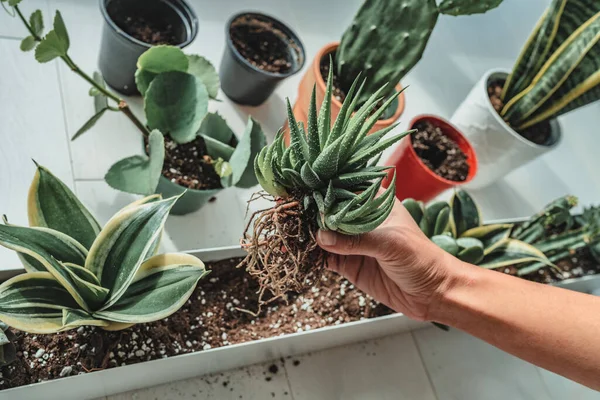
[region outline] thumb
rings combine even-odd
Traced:
[[[377,257],[381,255],[381,245],[382,241],[377,239],[377,235],[375,232],[371,232],[359,235],[344,235],[336,232],[330,231],[319,230],[317,237],[317,241],[320,247],[331,253],[342,255],[363,255],[371,257]]]

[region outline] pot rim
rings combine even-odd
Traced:
[[[179,2],[183,9],[182,11],[189,17],[191,30],[186,40],[179,44],[173,46],[181,48],[188,46],[193,41],[194,41],[198,33],[198,18],[194,10],[186,0],[165,0],[169,3]],[[106,7],[109,0],[99,0],[100,9],[105,21],[114,31],[118,33],[121,38],[148,49],[157,46],[142,41],[133,37],[125,32],[120,28],[116,24],[110,16]]]
[[[320,72],[320,65],[322,58],[334,51],[339,47],[340,43],[338,40],[327,44],[321,48],[315,57],[312,66],[315,80],[321,91],[326,92],[326,84]],[[405,94],[402,90],[403,88],[400,82],[394,87],[398,92],[402,91],[398,97],[398,105],[393,115],[387,119],[381,119],[376,122],[376,124],[383,124],[390,125],[400,118],[405,108]],[[338,108],[342,108],[342,103],[334,96],[332,96],[332,101]]]
[[[299,35],[291,28],[286,24],[274,17],[257,11],[242,11],[231,16],[225,26],[225,38],[227,46],[231,49],[236,59],[245,66],[253,71],[272,77],[283,79],[298,73],[304,67],[306,60],[306,53],[304,45],[300,39]],[[297,45],[300,51],[299,57],[299,61],[296,65],[296,67],[285,73],[276,73],[263,70],[256,67],[246,60],[246,58],[242,56],[234,45],[231,39],[230,30],[231,25],[235,20],[244,15],[255,15],[271,21],[281,30]]]
[[[416,153],[412,145],[412,135],[408,135],[402,140],[407,140],[408,150],[416,159],[419,165],[431,176],[435,179],[451,187],[463,185],[467,184],[473,180],[476,176],[478,171],[478,161],[476,152],[474,147],[462,132],[454,124],[442,117],[432,114],[419,114],[412,119],[409,125],[411,130],[416,123],[422,120],[428,120],[434,123],[437,121],[441,121],[451,127],[454,131],[467,145],[470,149],[473,156],[471,161],[469,159],[469,172],[466,180],[462,181],[454,181],[446,179],[438,175],[428,167]]]
[[[487,87],[494,75],[505,75],[506,78],[511,72],[510,70],[503,68],[496,68],[488,70],[484,73],[483,77],[480,81],[483,85],[482,89],[484,94],[486,107],[493,117],[504,129],[506,131],[519,141],[527,146],[538,150],[547,151],[554,148],[559,145],[562,140],[562,128],[557,118],[553,118],[549,120],[551,131],[551,137],[555,135],[555,139],[553,143],[546,145],[539,145],[527,139],[521,135],[512,128],[506,122],[493,107],[487,93]]]

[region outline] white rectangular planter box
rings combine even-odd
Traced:
[[[209,350],[98,371],[0,391],[0,400],[17,400],[46,399],[77,400],[95,398],[217,372],[293,355],[316,351],[361,341],[373,339],[428,326],[428,323],[414,321],[401,314],[395,314],[376,318],[369,319],[308,331],[232,345]],[[188,252],[207,262],[216,261],[245,255],[244,251],[238,246],[210,249]],[[555,285],[568,289],[583,292],[600,294],[600,274],[591,276],[563,281]],[[0,281],[22,272],[24,270],[11,270],[0,273]]]

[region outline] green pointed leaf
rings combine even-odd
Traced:
[[[459,253],[455,256],[462,261],[472,264],[477,265],[483,260],[484,256],[484,250],[480,247],[469,247],[461,250],[460,249]]]
[[[333,180],[336,187],[347,188],[351,188],[362,183],[369,182],[375,179],[387,176],[387,172],[385,172],[388,167],[367,167],[357,172],[351,173],[341,174],[337,178]]]
[[[63,329],[62,320],[62,309],[75,309],[79,307],[67,290],[48,272],[34,272],[16,276],[0,285],[0,319],[11,327],[25,332],[42,334],[59,332]]]
[[[356,90],[356,86],[360,78],[360,74],[354,81],[349,90],[343,103],[339,113],[335,121],[330,133],[327,139],[327,145],[331,144],[341,137],[344,131],[344,128],[353,111],[349,109],[352,103],[353,97]]]
[[[112,187],[118,190],[136,194],[149,195],[155,192],[161,175],[165,152],[163,135],[157,130],[153,130],[150,135],[149,140],[149,157],[138,155],[126,158],[115,163],[109,170],[105,176],[106,182]]]
[[[483,261],[478,265],[484,268],[492,269],[529,262],[543,262],[552,265],[543,253],[534,247],[518,240],[510,239],[503,242],[484,257]]]
[[[161,233],[170,210],[179,197],[174,197],[168,199],[127,207],[115,215],[104,227],[92,245],[86,260],[85,268],[93,272],[98,278],[102,286],[109,289],[110,293],[105,303],[105,307],[112,305],[121,297],[133,280],[143,261],[149,257],[154,249],[154,244]]]
[[[176,71],[171,71],[158,74],[150,85],[145,96],[145,109],[148,125],[151,129],[157,129],[162,132],[170,135],[177,143],[186,143],[194,140],[204,118],[207,114],[208,104],[208,94],[205,86],[198,78],[187,73]]]
[[[73,136],[71,139],[73,141],[75,140],[83,134],[93,128],[98,121],[108,109],[109,108],[104,108],[99,111],[95,114],[87,121],[84,124]],[[100,98],[105,96],[96,96],[96,98]]]
[[[403,205],[412,217],[415,222],[419,225],[424,215],[424,207],[422,202],[411,199],[405,199],[402,203]]]
[[[64,48],[65,53],[69,50],[70,44],[69,36],[65,25],[59,10],[57,10],[55,16],[53,23],[53,29],[58,39],[61,43]]]
[[[21,42],[20,46],[20,50],[25,51],[30,51],[34,49],[36,45],[36,42],[33,36],[26,36]]]
[[[470,229],[462,234],[461,237],[465,238],[469,237],[477,239],[483,243],[486,255],[492,252],[497,247],[506,241],[509,237],[512,226],[511,224],[496,224],[494,225],[487,225]]]
[[[42,18],[42,13],[39,9],[35,11],[30,15],[29,22],[34,34],[38,36],[42,36],[44,28],[43,17]]]
[[[318,116],[318,125],[320,145],[322,151],[326,146],[331,127],[331,108],[333,85],[333,62],[331,56],[330,57],[329,70],[324,97]]]
[[[351,157],[347,163],[348,166],[352,166],[361,165],[382,152],[406,136],[410,132],[405,132],[395,136],[387,139],[369,148],[360,151]]]
[[[338,172],[338,161],[344,137],[340,137],[335,142],[328,144],[322,152],[318,156],[312,166],[313,170],[317,173],[322,180],[328,180],[335,176]]]
[[[289,99],[286,99],[287,105],[288,124],[290,131],[290,146],[292,153],[295,157],[297,162],[302,164],[309,159],[309,152],[308,145],[305,138],[303,130],[300,129],[294,115]]]
[[[444,232],[437,232],[435,228],[442,228],[437,226],[438,217],[442,214],[446,212],[445,210],[449,210],[449,206],[448,203],[441,201],[436,201],[431,203],[426,207],[422,218],[419,225],[424,234],[429,237],[439,234]]]
[[[94,103],[95,111],[97,114],[104,111],[108,108],[108,98],[104,95],[100,93],[94,97]],[[94,70],[93,77],[94,80],[100,87],[105,88],[105,84],[104,80],[102,76],[99,72],[95,71]]]
[[[64,233],[82,244],[85,248],[89,248],[100,231],[100,225],[69,188],[44,167],[38,166],[37,171],[30,188],[28,199],[28,213],[30,226],[46,227]]]
[[[233,146],[237,144],[237,140],[234,133],[223,118],[217,113],[208,113],[204,119],[200,128],[200,134],[207,136],[226,145]]]
[[[238,145],[230,158],[229,162],[233,171],[231,177],[230,186],[235,186],[243,188],[250,188],[258,183],[253,167],[253,160],[266,145],[266,138],[259,123],[249,116],[245,131]]]
[[[324,183],[319,177],[312,169],[307,161],[302,167],[301,172],[302,180],[308,187],[313,188],[319,188],[324,186]]]
[[[216,99],[219,91],[220,85],[219,76],[214,66],[205,58],[198,55],[188,55],[189,66],[187,70],[188,73],[194,75],[202,81],[206,87],[209,95],[211,99]]]
[[[321,150],[318,123],[317,115],[316,98],[316,87],[313,87],[313,89],[309,106],[308,119],[308,136],[307,141],[308,145],[309,153],[308,161],[312,164],[316,159]]]
[[[41,63],[45,63],[54,60],[55,58],[67,56],[67,49],[62,41],[58,37],[55,31],[53,30],[46,35],[38,45],[35,50],[35,57],[37,61]]]
[[[62,320],[63,330],[73,329],[82,326],[90,326],[107,327],[110,325],[109,322],[95,318],[90,314],[82,310],[70,309],[62,309]]]
[[[433,232],[434,235],[440,235],[448,231],[449,227],[450,219],[450,208],[446,207],[441,210],[438,214],[435,221]]]
[[[476,204],[469,194],[462,190],[457,190],[454,194],[450,202],[450,207],[451,205],[453,223],[456,230],[455,234],[459,237],[467,230],[478,227],[482,224],[482,220],[480,212]]]
[[[199,280],[208,274],[202,262],[193,256],[185,254],[167,254],[154,257],[146,261],[127,290],[116,303],[101,311],[94,313],[95,317],[117,322],[134,323],[145,323],[155,321],[169,316],[183,306],[190,296]]]

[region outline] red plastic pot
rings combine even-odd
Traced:
[[[401,140],[399,145],[384,165],[394,166],[396,171],[396,197],[401,200],[408,198],[428,202],[444,191],[455,186],[463,185],[471,181],[476,176],[478,165],[476,155],[472,145],[456,127],[446,120],[433,115],[419,115],[412,120],[410,125],[411,129],[420,122],[427,121],[441,128],[445,135],[455,141],[466,155],[470,169],[466,180],[462,182],[450,181],[439,176],[427,167],[413,149],[412,140],[410,135]],[[392,169],[382,185],[387,188],[393,178],[394,170]]]

